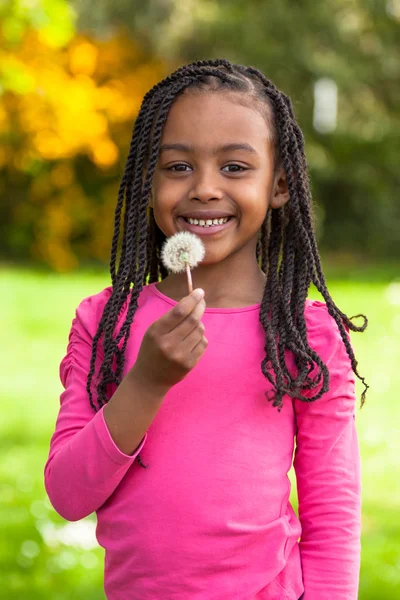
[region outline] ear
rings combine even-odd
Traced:
[[[270,204],[271,208],[280,208],[288,202],[289,198],[289,192],[286,179],[286,175],[283,167],[279,167],[275,173],[274,182],[272,190],[272,194]]]

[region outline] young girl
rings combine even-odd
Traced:
[[[53,506],[66,519],[75,521],[97,511],[97,540],[105,550],[105,589],[108,600],[299,600],[356,600],[359,580],[361,503],[360,460],[355,421],[355,373],[364,383],[361,406],[368,386],[358,372],[348,330],[364,331],[368,320],[359,328],[334,304],[326,285],[315,238],[303,138],[289,99],[257,70],[219,59],[185,65],[152,88],[145,96],[136,123],[118,197],[110,267],[112,285],[80,302],[72,323],[67,351],[59,369],[64,392],[45,470],[46,489]],[[205,245],[205,258],[193,272],[196,289],[187,296],[186,274],[168,273],[159,258],[164,239],[184,230],[194,231]],[[289,501],[293,452],[299,502],[299,520]],[[326,302],[305,299],[311,282],[316,286]]]

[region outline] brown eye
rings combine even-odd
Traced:
[[[191,168],[187,165],[183,164],[177,164],[167,168],[168,171],[177,172],[185,172],[186,168]]]
[[[233,168],[233,170],[230,170],[227,172],[232,173],[237,173],[248,170],[246,168],[240,165],[234,164],[229,164],[222,168],[224,169],[229,168]]]

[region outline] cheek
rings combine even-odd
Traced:
[[[155,196],[163,200],[170,201],[174,198],[178,198],[182,191],[186,189],[183,180],[176,180],[165,178],[158,177],[154,177],[152,189]]]
[[[249,211],[258,214],[266,211],[269,201],[269,191],[267,182],[261,181],[255,182],[250,182],[236,188],[234,197],[238,199],[239,206],[242,206],[244,211]]]

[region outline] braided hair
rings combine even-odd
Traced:
[[[233,64],[223,59],[194,62],[178,69],[153,87],[145,96],[135,122],[128,156],[118,192],[110,264],[112,292],[104,308],[93,342],[87,390],[92,408],[97,412],[108,400],[108,384],[118,386],[122,379],[125,353],[131,326],[143,286],[167,277],[168,273],[160,259],[161,247],[166,237],[156,224],[152,208],[148,204],[164,125],[172,104],[185,89],[196,89],[202,91],[226,91],[249,97],[262,108],[272,133],[276,156],[284,168],[289,192],[289,201],[282,207],[268,210],[260,232],[256,250],[257,261],[266,278],[259,318],[265,332],[265,356],[261,364],[262,373],[273,385],[273,394],[267,392],[267,397],[280,412],[284,393],[308,403],[316,400],[329,390],[329,371],[319,356],[308,344],[304,311],[308,289],[312,282],[324,298],[329,313],[336,322],[354,372],[364,385],[361,400],[363,406],[368,385],[358,372],[356,360],[344,326],[354,331],[364,331],[369,321],[362,314],[349,318],[334,303],[327,289],[313,228],[312,204],[303,135],[296,121],[290,99],[256,68]],[[96,383],[97,407],[93,400],[91,387],[99,341],[102,335],[104,355]],[[284,352],[287,347],[293,354],[298,374],[293,378],[285,362]],[[124,206],[124,225],[118,269],[116,265],[120,234],[120,223]],[[118,317],[128,303],[127,313],[118,335],[114,335]],[[301,392],[316,388],[323,377],[321,389],[313,396],[306,396]],[[359,328],[350,320],[362,316],[365,322]],[[313,378],[308,377],[316,364],[320,372]],[[138,455],[138,463],[145,468]]]

